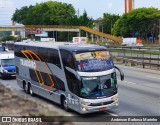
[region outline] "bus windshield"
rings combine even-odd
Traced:
[[[4,66],[15,65],[14,59],[2,59],[1,61],[1,65]]]
[[[114,67],[112,59],[108,51],[106,51],[102,50],[104,51],[100,51],[86,52],[75,52],[74,57],[75,55],[76,62],[76,66],[78,70],[78,71],[83,72],[95,72],[108,70],[113,68]]]
[[[82,86],[80,90],[80,94],[82,97],[89,98],[101,97],[105,96],[106,97],[111,96],[117,92],[116,86],[117,82],[116,83],[116,79],[115,75],[113,78],[113,74],[115,74],[114,72],[111,76],[111,73],[110,75],[95,77],[82,77]]]

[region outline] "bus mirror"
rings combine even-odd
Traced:
[[[115,67],[120,73],[121,81],[125,80],[124,79],[124,72],[123,74],[122,70],[120,70],[116,65]]]
[[[61,65],[59,64],[54,64],[58,67],[61,68]]]

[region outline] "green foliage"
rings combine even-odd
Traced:
[[[25,6],[20,9],[18,10],[17,8],[16,10],[12,17],[12,20],[18,23],[25,24],[27,23],[25,22],[28,22],[27,18],[30,13],[30,12],[33,7],[34,6],[28,6],[30,7]]]
[[[103,23],[104,27],[103,25],[103,32],[110,34],[112,34],[111,31],[112,33],[111,29],[112,31],[113,26],[115,23],[120,17],[121,16],[113,14],[105,13],[103,15]],[[101,30],[102,32],[102,29],[100,29]],[[101,26],[100,28],[102,28]]]
[[[87,13],[84,9],[84,11],[83,15],[80,16],[78,20],[79,22],[80,27],[81,26],[85,26],[92,27],[93,25],[93,19],[88,17]]]
[[[97,44],[101,46],[103,46],[105,43],[101,41],[100,40]]]
[[[11,36],[5,36],[1,38],[1,41],[14,41],[15,39],[15,37]]]
[[[140,37],[144,39],[146,39],[148,35],[156,35],[156,29],[157,31],[159,21],[158,20],[160,17],[160,10],[159,10],[155,8],[140,8],[133,10],[127,14],[121,15],[123,16],[119,18],[114,25],[114,27],[112,31],[114,35],[118,36],[129,37]]]
[[[75,11],[72,5],[70,4],[63,3],[59,2],[48,1],[48,2],[41,3],[34,5],[36,6],[23,7],[20,9],[19,10],[17,9],[13,15],[12,20],[13,20],[18,23],[21,23],[25,25],[63,25],[67,25],[71,17],[75,15]]]
[[[47,1],[49,2],[45,2],[34,5],[36,6],[32,6],[26,7],[28,6],[23,7],[20,9],[16,9],[16,10],[12,17],[12,20],[18,23],[21,23],[25,25],[83,25],[91,27],[93,23],[92,19],[90,19],[87,15],[86,10],[83,15],[79,17],[77,17],[76,12],[72,5],[70,4],[63,3],[54,1]]]

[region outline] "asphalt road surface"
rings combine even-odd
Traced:
[[[98,117],[101,117],[102,115],[113,116],[160,116],[160,71],[145,69],[130,67],[123,66],[117,65],[123,71],[125,75],[125,80],[120,82],[120,78],[118,72],[117,74],[119,89],[120,104],[118,108],[99,113],[92,113]],[[16,80],[12,79],[13,80],[9,79],[10,80],[0,80],[1,83],[8,85],[15,89],[21,94],[22,94],[26,95],[20,87],[16,84]],[[30,98],[37,99],[56,106],[59,110],[63,111],[60,107],[60,106],[53,104],[49,101],[42,98],[38,96],[34,97],[30,97]],[[65,114],[70,116],[75,115],[80,115],[76,113],[71,111],[72,112],[67,113],[64,111]],[[94,123],[85,123],[89,125]],[[112,125],[114,123],[107,123]],[[125,124],[123,123],[116,123],[119,124]],[[106,124],[101,122],[100,124]],[[153,123],[157,125],[159,124],[157,123]],[[127,123],[129,124],[133,124],[134,123]],[[152,124],[150,123],[145,123],[146,124]],[[134,124],[138,124],[137,122]],[[140,124],[144,124],[144,123],[140,123]]]

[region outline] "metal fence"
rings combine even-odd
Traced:
[[[117,60],[118,58],[121,62],[126,63],[130,62],[131,63],[134,65],[141,66],[144,68],[147,68],[156,69],[160,70],[160,48],[158,47],[135,47],[137,48],[133,47],[124,47],[116,48],[110,47],[109,49],[113,57],[114,56]]]

